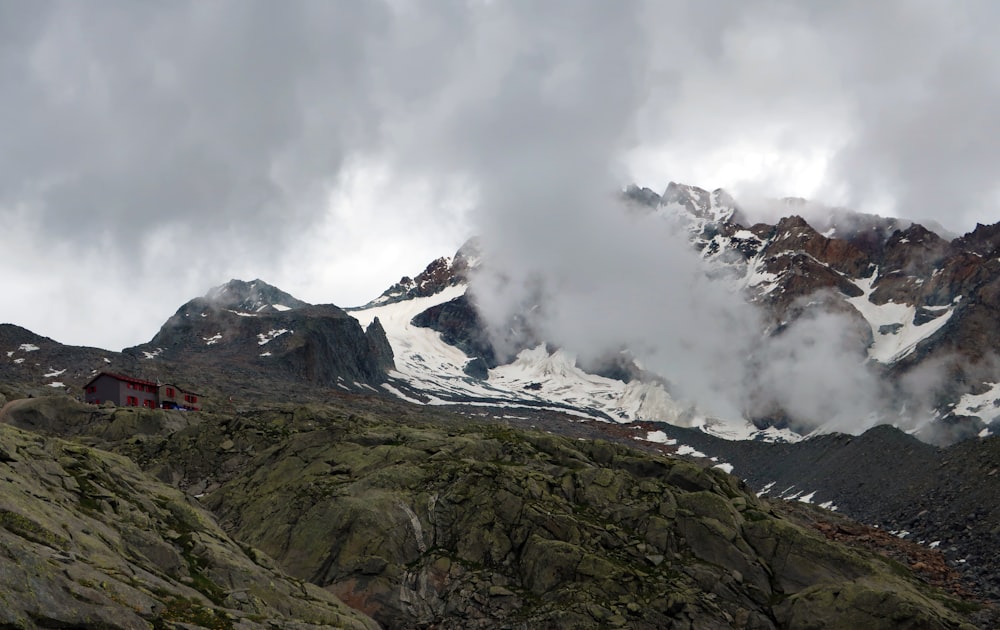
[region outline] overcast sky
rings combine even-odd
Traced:
[[[472,233],[495,229],[531,248],[546,245],[530,236],[541,221],[547,238],[575,225],[574,205],[632,181],[661,191],[671,179],[746,196],[802,196],[884,214],[933,219],[957,233],[997,220],[1000,119],[1000,5],[990,0],[884,0],[879,2],[649,1],[512,2],[481,0],[263,2],[57,2],[0,0],[0,317],[66,343],[117,349],[147,341],[180,304],[233,277],[265,280],[307,301],[359,305],[439,255],[450,255]]]

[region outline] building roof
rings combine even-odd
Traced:
[[[172,383],[167,382],[165,383],[159,383],[157,387],[170,387],[174,388],[179,392],[192,395],[201,396],[201,394],[188,389],[184,388]]]
[[[85,384],[84,388],[88,388],[91,384],[102,376],[108,376],[120,381],[125,382],[142,385],[157,387],[159,385],[155,382],[114,373],[102,371]]]

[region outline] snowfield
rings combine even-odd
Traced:
[[[915,350],[917,344],[931,336],[947,323],[954,310],[952,306],[934,319],[919,326],[912,323],[917,310],[915,306],[890,302],[880,305],[871,302],[869,298],[874,289],[873,284],[878,275],[876,271],[868,278],[853,283],[864,292],[862,296],[846,299],[862,315],[869,324],[873,332],[874,342],[869,349],[869,358],[884,364],[891,364],[903,358]],[[895,332],[879,332],[891,330]]]
[[[560,350],[550,353],[543,345],[522,351],[513,362],[490,369],[486,381],[467,375],[464,370],[471,358],[457,348],[444,342],[438,332],[409,323],[416,315],[433,306],[447,302],[466,293],[466,285],[456,285],[432,296],[385,304],[373,304],[349,312],[366,328],[378,317],[393,351],[396,370],[390,373],[391,381],[381,387],[401,400],[432,405],[456,404],[511,409],[523,408],[553,410],[585,419],[626,423],[643,420],[696,428],[727,439],[763,439],[769,441],[797,441],[801,437],[784,429],[761,431],[743,419],[727,420],[706,417],[687,405],[675,400],[661,384],[636,381],[629,383],[590,374],[577,367],[574,354]]]

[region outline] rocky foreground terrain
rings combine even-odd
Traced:
[[[890,426],[878,426],[859,436],[840,434],[820,435],[795,444],[725,441],[705,434],[662,424],[651,424],[646,428],[658,430],[685,444],[733,465],[735,474],[744,479],[756,491],[776,496],[807,497],[815,504],[830,503],[851,517],[942,550],[950,561],[975,584],[981,595],[1000,602],[1000,560],[996,552],[1000,545],[1000,436],[966,440],[945,448],[934,447]]]
[[[91,407],[62,396],[12,400],[0,415],[0,462],[6,482],[0,495],[0,592],[5,600],[1,628],[338,627],[448,628],[488,627],[777,628],[985,628],[998,621],[993,610],[943,580],[930,580],[902,560],[835,540],[847,521],[760,498],[735,477],[715,469],[598,440],[580,440],[490,423],[385,399],[344,395],[311,405],[266,405],[203,413]]]

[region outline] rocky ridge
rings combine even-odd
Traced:
[[[479,424],[431,410],[377,398],[348,397],[327,405],[254,407],[231,414],[197,414],[200,419],[170,426],[170,412],[134,409],[98,410],[66,400],[53,410],[53,399],[27,400],[3,413],[3,423],[31,426],[39,432],[74,432],[76,440],[94,441],[129,457],[152,474],[200,497],[230,536],[275,558],[276,564],[295,578],[317,584],[388,627],[623,627],[646,628],[777,627],[970,628],[968,612],[980,607],[925,585],[894,560],[834,543],[802,519],[754,496],[735,478],[720,471],[603,442],[573,440],[498,424]],[[127,483],[153,497],[163,492],[141,480],[129,478]],[[224,583],[216,595],[228,598],[241,590]],[[123,482],[93,479],[102,488]],[[219,585],[218,574],[206,571],[212,584]],[[59,439],[32,437],[61,446]]]

